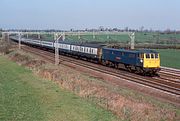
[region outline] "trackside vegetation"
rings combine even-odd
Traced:
[[[118,119],[111,113],[99,107],[94,104],[87,101],[61,88],[56,84],[53,81],[43,80],[38,77],[34,76],[30,70],[24,68],[19,66],[15,63],[8,61],[6,57],[0,55],[0,121],[109,121],[113,120],[114,121]]]

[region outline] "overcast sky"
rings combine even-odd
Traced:
[[[139,29],[142,25],[147,29],[159,29],[163,30],[168,28],[180,30],[180,0],[0,0],[0,28],[7,29],[13,29],[11,28],[20,29],[57,29],[68,30],[72,28],[74,29],[97,28],[100,26],[115,28],[114,27],[120,28],[124,28],[127,26],[134,29]]]

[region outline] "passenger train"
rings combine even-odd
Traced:
[[[153,50],[132,50],[120,49],[108,48],[107,46],[98,44],[89,44],[83,43],[83,44],[67,42],[65,41],[60,41],[56,44],[55,42],[46,41],[21,38],[21,43],[23,44],[50,49],[54,50],[56,46],[57,48],[58,46],[60,54],[63,54],[75,56],[81,58],[88,60],[92,60],[97,62],[103,65],[119,68],[123,65],[128,71],[137,73],[145,75],[156,75],[159,70],[160,72],[160,58],[159,53]],[[12,41],[18,42],[18,37],[14,36],[10,37]]]

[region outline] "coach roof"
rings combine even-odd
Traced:
[[[95,44],[83,43],[71,42],[63,41],[59,41],[59,43],[66,44],[74,45],[81,46],[89,47],[96,48],[100,48],[105,46],[107,45],[101,44]]]

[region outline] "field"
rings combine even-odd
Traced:
[[[160,50],[156,50],[160,53],[161,65],[161,66],[172,67],[172,68],[176,68],[180,69],[180,50],[172,49],[158,49]]]
[[[69,92],[59,88],[56,84],[51,81],[41,79],[35,76],[33,76],[32,72],[19,66],[13,62],[7,61],[8,60],[0,55],[0,121],[47,121],[45,120],[52,121],[84,121],[88,120],[91,121],[95,121],[99,120],[104,121],[116,120],[116,118],[110,113],[96,106],[92,103],[86,101]]]
[[[96,33],[96,31],[93,35],[93,33],[75,33],[69,34],[67,33],[65,37],[67,41],[85,42],[90,42],[94,41],[99,42],[113,43],[114,42],[119,43],[117,42],[124,43],[129,43],[130,41],[129,35],[127,33],[117,32],[102,32]],[[173,33],[169,34],[153,32],[136,32],[135,35],[135,43],[148,43],[165,44],[169,44],[173,45],[174,44],[180,44],[180,34],[177,34]],[[44,33],[41,37],[46,40],[53,40],[53,35],[45,34]]]
[[[178,43],[174,40],[180,40],[180,34],[165,34],[151,33],[147,33],[137,32],[135,35],[135,43],[149,43],[166,44],[173,44]],[[128,34],[99,34],[94,36],[96,37],[94,38],[93,39],[93,35],[81,35],[79,40],[78,38],[79,37],[74,35],[72,36],[66,36],[67,40],[69,40],[74,41],[72,40],[81,41],[89,41],[87,42],[91,41],[106,42],[119,42],[126,43],[130,42],[130,39]]]

